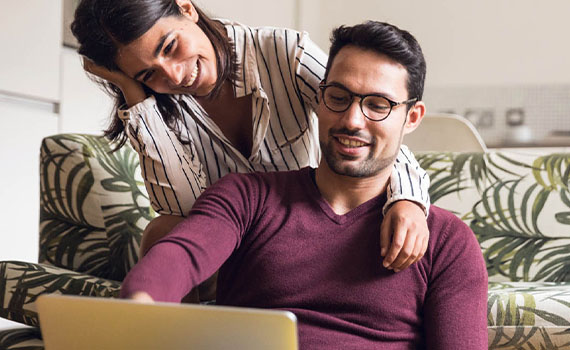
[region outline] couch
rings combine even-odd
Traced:
[[[430,194],[432,203],[451,211],[471,227],[479,241],[486,261],[489,276],[488,315],[489,349],[570,349],[570,262],[570,153],[559,154],[545,152],[537,154],[497,150],[484,153],[452,153],[440,152],[416,154],[421,166],[428,171],[431,179]],[[77,134],[61,134],[45,138],[41,146],[40,167],[41,194],[40,205],[40,250],[38,263],[11,261],[0,262],[0,316],[33,327],[0,331],[0,349],[42,349],[41,336],[34,302],[41,293],[77,294],[100,297],[116,297],[125,274],[137,261],[139,244],[144,227],[155,216],[141,180],[137,155],[128,145],[113,153],[109,152],[113,146],[101,137]]]

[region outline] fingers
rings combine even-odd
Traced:
[[[154,303],[154,301],[152,297],[147,293],[143,291],[136,291],[127,298],[140,303],[143,303],[150,304]]]
[[[82,58],[82,62],[83,68],[86,72],[93,74],[102,78],[105,78],[105,74],[106,75],[110,74],[110,71],[103,67],[98,65],[93,61],[87,57],[83,56]]]
[[[417,233],[407,231],[404,227],[404,230],[397,230],[394,235],[390,249],[384,262],[384,266],[397,272],[398,272],[406,268],[414,262],[415,262],[421,249],[422,242],[418,242]]]
[[[405,244],[400,253],[391,266],[396,273],[407,268],[412,264],[418,261],[423,255],[421,252],[423,244],[423,240],[417,233],[413,232],[408,232]]]
[[[409,205],[405,200],[403,204],[398,206],[394,205],[388,212],[382,223],[380,239],[381,253],[384,257],[383,266],[396,272],[400,271],[419,261],[424,255],[427,250],[429,239],[429,231],[426,218],[422,210],[415,204]]]
[[[390,248],[384,260],[384,266],[397,272],[405,269],[417,262],[422,258],[427,250],[429,238],[429,231],[425,230],[425,231],[415,228],[410,230],[397,230],[392,241]]]
[[[382,257],[386,257],[391,242],[392,230],[391,220],[387,219],[384,219],[381,225],[380,242],[380,249],[381,247],[380,253]]]
[[[126,82],[132,80],[125,74],[119,70],[110,70],[104,67],[97,64],[90,59],[84,56],[82,60],[83,67],[85,71],[105,80],[114,84],[120,87]]]

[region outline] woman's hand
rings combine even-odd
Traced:
[[[83,67],[85,71],[109,82],[118,87],[122,93],[128,106],[132,106],[146,99],[146,93],[145,93],[141,83],[129,77],[123,72],[119,70],[114,71],[98,65],[91,60],[83,56]]]
[[[423,209],[415,202],[403,200],[399,200],[390,207],[382,223],[380,239],[381,254],[384,258],[383,265],[387,268],[398,272],[408,267],[422,258],[427,249],[429,237],[429,230],[427,224],[427,219]]]

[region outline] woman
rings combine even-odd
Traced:
[[[317,167],[320,156],[316,120],[313,111],[318,103],[318,86],[324,75],[326,56],[305,34],[286,29],[268,28],[251,28],[240,24],[210,19],[188,0],[81,0],[71,29],[80,44],[79,53],[86,57],[85,69],[101,78],[115,97],[118,111],[105,135],[124,143],[127,137],[140,156],[142,174],[154,209],[161,215],[152,221],[145,231],[141,248],[143,253],[187,214],[198,195],[210,184],[229,172],[277,171],[297,169],[308,166]],[[397,160],[397,167],[392,174],[386,215],[381,232],[381,250],[385,266],[399,271],[422,257],[427,247],[428,234],[424,210],[429,207],[428,178],[407,148],[402,147]]]

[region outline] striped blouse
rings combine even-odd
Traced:
[[[217,126],[191,95],[175,95],[184,118],[178,126],[182,132],[181,137],[187,144],[182,143],[164,122],[155,100],[152,96],[128,109],[119,111],[119,117],[123,120],[129,140],[140,157],[141,171],[152,206],[157,213],[164,214],[186,216],[196,199],[204,189],[228,173],[237,172],[274,171],[295,170],[308,166],[317,167],[320,159],[317,119],[315,114],[318,86],[324,75],[327,58],[323,51],[310,40],[307,34],[288,29],[264,27],[254,28],[233,22],[223,21],[226,26],[227,33],[236,50],[239,76],[234,89],[237,98],[252,94],[253,149],[247,159],[230,143]],[[388,202],[385,209],[396,200],[405,199],[417,202],[429,209],[429,178],[406,147],[402,146],[394,166],[388,190]]]

